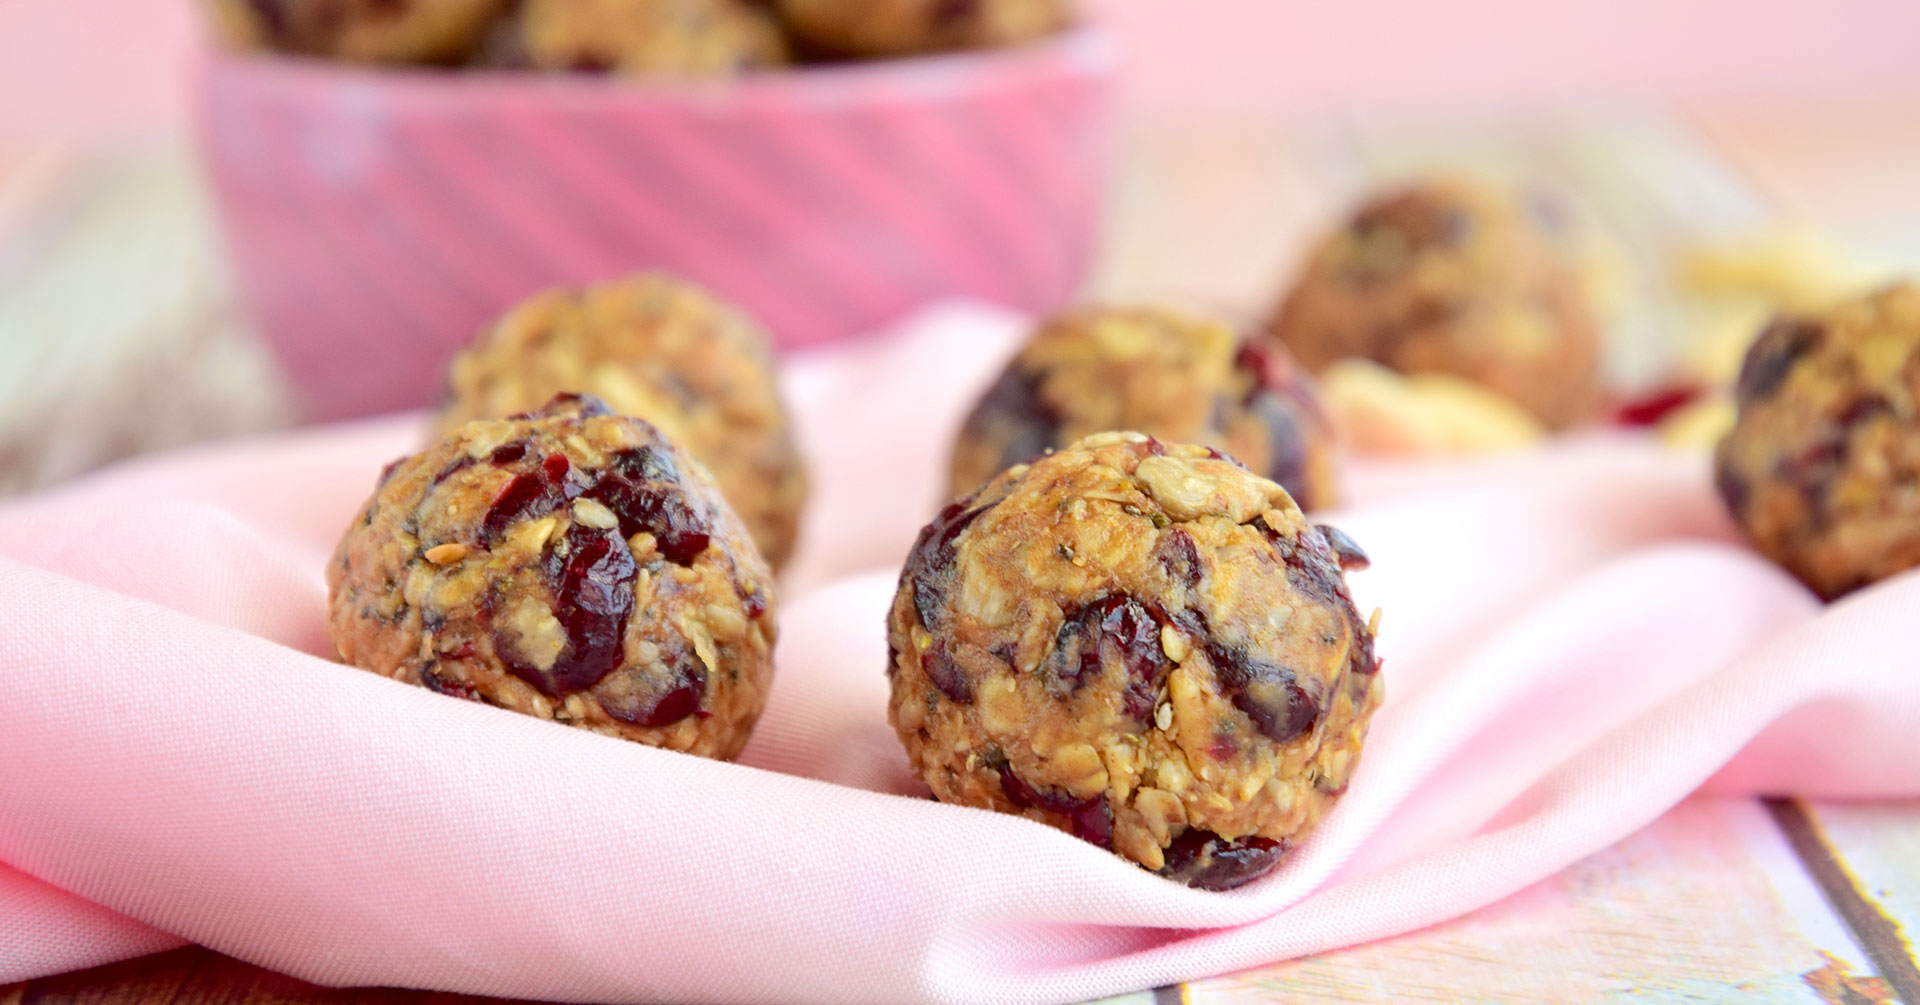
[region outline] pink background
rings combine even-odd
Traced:
[[[1123,104],[1133,113],[1276,106],[1332,110],[1459,103],[1519,103],[1614,96],[1919,93],[1920,5],[1907,0],[1602,0],[1544,4],[1535,0],[1460,0],[1445,4],[1397,0],[1211,0],[1189,5],[1158,0],[1097,0],[1134,53]],[[0,142],[55,133],[165,132],[182,122],[185,106],[183,79],[196,29],[190,0],[12,0],[0,5]]]

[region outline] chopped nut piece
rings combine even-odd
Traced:
[[[458,543],[446,543],[425,550],[424,557],[430,562],[440,565],[450,564],[461,560],[466,557],[468,550],[466,545]]]

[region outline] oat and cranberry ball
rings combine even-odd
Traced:
[[[726,76],[751,69],[784,65],[790,61],[785,39],[775,18],[756,3],[745,0],[524,0],[519,15],[525,59],[536,69],[606,71],[633,78]]]
[[[1355,611],[1342,571],[1366,561],[1345,534],[1308,523],[1285,490],[1203,446],[1165,444],[1137,433],[1102,433],[1002,475],[946,509],[923,531],[906,563],[889,617],[891,718],[918,774],[943,801],[1021,814],[1069,832],[1171,878],[1207,889],[1226,889],[1264,874],[1310,831],[1345,789],[1382,690],[1371,625]]]
[[[508,6],[508,0],[207,0],[215,33],[227,47],[243,50],[269,50],[357,62],[388,64],[456,64],[470,57],[489,28]]]
[[[1224,450],[1261,475],[1281,483],[1304,510],[1332,506],[1336,497],[1333,438],[1312,380],[1279,345],[1263,339],[1236,347],[1234,331],[1219,322],[1154,307],[1083,308],[1055,317],[1040,327],[978,402],[964,424],[953,451],[949,491],[956,496],[980,486],[1004,469],[1103,430],[1135,430],[1169,441],[1201,443]]]
[[[1738,412],[1734,428],[1720,441],[1716,456],[1716,482],[1730,512],[1758,549],[1829,600],[1920,564],[1920,286],[1906,281],[1841,304],[1825,312],[1782,317],[1766,327],[1749,350],[1734,389]]]
[[[1437,179],[1382,193],[1362,204],[1342,228],[1327,236],[1310,252],[1303,270],[1269,322],[1269,331],[1316,374],[1343,357],[1369,359],[1406,373],[1444,373],[1474,381],[1518,402],[1552,428],[1568,427],[1590,417],[1600,400],[1600,332],[1578,274],[1554,229],[1565,227],[1564,217],[1545,196],[1526,197],[1459,179]]]
[[[761,711],[771,683],[775,622],[770,573],[705,471],[644,421],[610,414],[590,397],[562,396],[536,414],[464,424],[432,447],[394,463],[342,539],[328,570],[331,638],[344,661],[403,682],[663,748],[723,759],[739,753]]]
[[[1068,0],[773,0],[789,31],[806,51],[827,57],[884,57],[957,50],[995,48],[1021,43],[1059,32],[1073,20]]]
[[[593,394],[616,413],[641,417],[704,463],[776,571],[792,553],[808,484],[778,388],[769,344],[761,328],[743,313],[689,283],[659,274],[643,274],[580,289],[550,289],[519,304],[486,330],[451,363],[436,428],[442,435],[475,418],[495,418],[538,407],[558,392]]]

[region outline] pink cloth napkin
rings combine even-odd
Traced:
[[[1854,797],[1920,794],[1920,576],[1901,577],[1828,608],[1738,544],[1710,490],[1702,459],[1629,439],[1591,438],[1499,460],[1353,470],[1350,509],[1330,516],[1374,555],[1375,568],[1354,578],[1361,604],[1382,606],[1387,699],[1348,797],[1276,875],[1228,895],[1182,889],[1043,825],[923,799],[885,720],[882,623],[900,557],[936,501],[947,437],[969,398],[1009,351],[1018,320],[973,308],[932,313],[892,339],[794,359],[787,377],[817,481],[804,552],[784,587],[778,678],[766,716],[739,765],[661,752],[414,689],[329,662],[320,569],[383,462],[412,447],[419,421],[387,419],[142,460],[0,513],[0,983],[192,942],[324,984],[386,984],[581,1001],[1067,1001],[1246,967],[1411,930],[1492,902],[1630,833],[1697,788]]]

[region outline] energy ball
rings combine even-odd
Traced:
[[[1520,403],[1550,427],[1565,428],[1591,416],[1600,401],[1600,334],[1578,274],[1554,232],[1566,223],[1552,203],[1457,180],[1435,180],[1379,195],[1362,205],[1343,228],[1324,238],[1310,253],[1302,273],[1269,322],[1269,332],[1317,374],[1338,359],[1353,357],[1372,360],[1403,372],[1448,374],[1476,382]]]
[[[328,568],[330,634],[343,661],[403,682],[650,745],[711,757],[731,758],[743,747],[769,693],[776,632],[770,573],[703,468],[642,420],[610,414],[590,397],[562,396],[537,413],[465,424],[432,447],[392,464],[340,543]]]
[[[1071,9],[1065,0],[822,0],[775,0],[775,5],[790,32],[805,48],[823,55],[845,57],[883,57],[932,52],[1003,47],[1058,33],[1071,22]]]
[[[1261,340],[1236,347],[1234,332],[1223,324],[1156,308],[1091,308],[1060,315],[1042,326],[984,394],[965,421],[955,446],[950,471],[950,493],[956,496],[980,486],[1001,471],[1097,432],[1130,429],[1171,441],[1200,443],[1219,448],[1286,488],[1304,510],[1332,506],[1336,497],[1332,435],[1311,379],[1280,345]]]
[[[1023,815],[1062,829],[1180,882],[1207,889],[1229,889],[1266,873],[1313,828],[1348,785],[1371,715],[1383,696],[1372,624],[1359,618],[1342,573],[1366,560],[1345,534],[1308,523],[1285,490],[1204,446],[1167,444],[1137,433],[1101,433],[1027,465],[1016,466],[945,510],[922,532],[905,565],[889,617],[890,716],[915,769],[939,800]]]
[[[1716,450],[1716,483],[1731,513],[1758,550],[1830,600],[1920,564],[1920,317],[1920,286],[1906,281],[1819,313],[1782,317],[1766,327],[1749,350],[1735,385],[1737,420]]]
[[[244,50],[263,49],[366,63],[393,64],[454,64],[465,60],[476,48],[492,23],[507,8],[507,0],[207,0],[215,33],[229,48]]]
[[[642,417],[705,464],[753,536],[761,553],[777,571],[792,553],[808,485],[775,378],[771,351],[764,333],[747,315],[688,283],[655,273],[578,289],[554,289],[540,293],[510,310],[452,362],[436,429],[443,436],[474,418],[496,418],[538,407],[557,393],[593,394],[616,413]]]
[[[786,44],[775,19],[757,5],[740,0],[526,0],[519,14],[525,55],[530,64],[539,69],[605,71],[631,77],[693,77],[729,75],[750,69],[783,65],[790,62]]]

